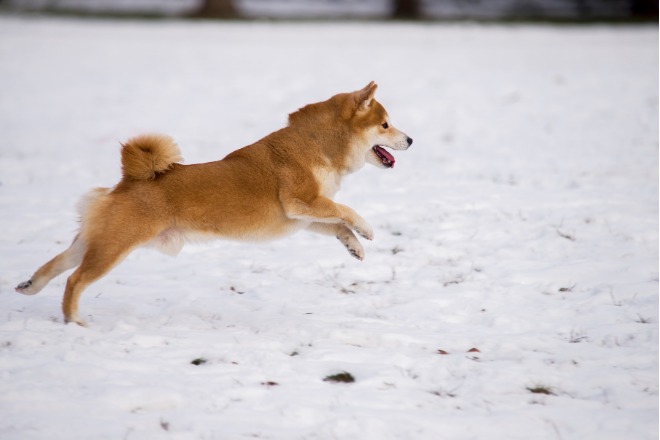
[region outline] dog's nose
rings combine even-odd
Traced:
[[[409,137],[407,137],[407,140],[408,146],[412,145],[413,141],[413,139]]]

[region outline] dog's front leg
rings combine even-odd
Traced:
[[[361,261],[364,259],[364,250],[362,246],[351,230],[345,226],[341,224],[313,223],[306,229],[311,231],[327,235],[333,235],[344,245],[351,255]]]
[[[353,230],[366,239],[373,240],[373,229],[364,219],[348,206],[336,203],[327,197],[319,196],[308,202],[299,198],[287,196],[281,194],[280,197],[287,216],[292,219],[308,221],[315,223],[338,224],[344,225]]]

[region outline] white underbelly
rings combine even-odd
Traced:
[[[308,227],[313,222],[305,220],[291,220],[277,227],[257,228],[248,230],[241,234],[226,234],[189,230],[173,227],[165,230],[143,245],[146,247],[150,247],[169,255],[176,256],[181,250],[186,243],[201,243],[219,239],[227,239],[231,240],[255,242],[272,240],[284,237],[292,234]]]

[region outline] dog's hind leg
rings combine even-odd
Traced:
[[[66,286],[63,298],[62,307],[65,323],[74,322],[82,326],[86,326],[85,321],[79,318],[78,311],[78,302],[81,295],[85,288],[106,274],[121,261],[136,247],[130,244],[120,245],[118,243],[99,245],[99,243],[90,243],[80,265],[71,275],[67,280]]]
[[[74,322],[82,326],[87,325],[78,315],[78,302],[83,291],[91,284],[106,274],[126,257],[137,247],[146,243],[156,235],[157,230],[147,227],[148,222],[142,221],[137,217],[127,224],[134,224],[134,227],[126,227],[126,223],[117,222],[107,225],[102,234],[90,234],[86,239],[86,250],[79,266],[71,275],[67,281],[62,303],[62,309],[66,323]]]
[[[85,250],[85,245],[80,235],[77,235],[69,248],[52,259],[38,269],[29,280],[21,283],[17,286],[15,290],[20,293],[27,295],[33,295],[41,291],[50,280],[67,270],[78,266],[82,261]]]
[[[313,223],[307,227],[307,230],[327,235],[333,235],[343,244],[352,256],[361,261],[364,259],[364,249],[352,231],[347,227],[341,224]]]

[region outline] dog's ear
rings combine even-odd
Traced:
[[[375,94],[375,92],[378,86],[373,80],[367,86],[362,89],[358,91],[354,92],[358,112],[362,112],[368,110],[369,106],[370,106]]]

